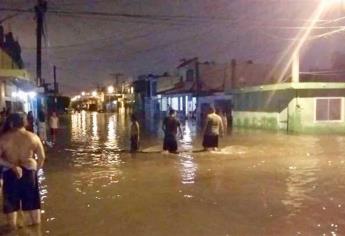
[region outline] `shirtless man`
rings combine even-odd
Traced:
[[[209,109],[209,113],[207,117],[203,131],[204,136],[203,139],[203,146],[205,151],[206,151],[210,149],[216,151],[218,150],[218,145],[219,135],[222,136],[224,131],[223,124],[221,117],[215,113],[215,111],[214,107],[210,107]]]
[[[43,165],[45,158],[44,148],[38,136],[30,132],[25,130],[25,119],[24,115],[15,112],[8,117],[11,129],[0,137],[0,165],[4,166],[3,179],[3,210],[7,217],[8,225],[14,229],[17,225],[17,213],[20,209],[23,210],[26,224],[31,225],[39,224],[41,221],[41,214],[40,210],[41,206],[37,174],[37,172]],[[34,157],[35,153],[37,156],[37,161]]]
[[[163,150],[172,153],[177,153],[177,152],[178,147],[176,135],[177,137],[177,131],[179,131],[182,139],[183,134],[180,123],[176,117],[176,111],[172,109],[169,112],[169,116],[165,117],[164,121],[163,119],[162,129],[164,133]]]

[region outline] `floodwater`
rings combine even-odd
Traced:
[[[332,135],[307,136],[257,131],[235,130],[221,141],[221,145],[225,150],[221,153],[207,153],[191,152],[201,148],[201,139],[196,133],[193,124],[186,125],[184,139],[180,141],[181,153],[176,155],[157,153],[162,143],[158,123],[154,122],[142,135],[142,148],[153,153],[138,153],[134,155],[118,151],[128,148],[128,115],[102,114],[81,112],[66,118],[56,146],[47,150],[48,158],[44,171],[40,176],[43,205],[43,222],[41,228],[25,228],[7,235],[141,235],[145,236],[164,235],[194,236],[211,235],[345,235],[345,137]],[[4,217],[0,216],[0,223],[4,224]]]

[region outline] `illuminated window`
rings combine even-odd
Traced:
[[[193,112],[196,108],[196,106],[197,104],[196,105],[197,100],[196,102],[196,97],[193,97],[192,100],[192,110]]]
[[[167,102],[167,98],[165,97],[162,98],[162,103],[161,107],[162,111],[167,111],[167,106],[168,106]]]
[[[178,97],[174,97],[173,96],[171,105],[172,109],[173,109],[177,111],[178,109],[179,101]]]
[[[316,101],[315,116],[315,120],[318,121],[341,121],[342,119],[341,115],[342,113],[342,99],[340,98],[317,98]]]

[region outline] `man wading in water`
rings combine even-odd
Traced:
[[[209,112],[207,116],[204,128],[204,134],[203,143],[204,151],[207,151],[211,149],[211,150],[216,151],[218,150],[218,146],[219,136],[223,136],[223,131],[224,133],[222,118],[218,115],[215,112],[215,111],[214,107],[210,107]]]
[[[3,212],[7,215],[8,225],[12,228],[17,228],[17,212],[21,209],[24,213],[25,221],[26,225],[33,225],[41,223],[41,214],[40,210],[41,206],[38,182],[37,172],[43,165],[45,158],[44,148],[38,136],[30,132],[25,130],[25,120],[24,115],[17,113],[9,115],[8,119],[10,130],[0,137],[0,165],[4,166],[3,179]],[[33,159],[35,154],[37,155],[37,160]]]
[[[177,131],[178,129],[182,138],[182,134],[183,135],[180,124],[176,117],[176,111],[172,109],[169,112],[169,116],[164,119],[162,127],[164,134],[163,150],[165,151],[169,151],[171,153],[176,153],[178,148],[176,136],[177,136]]]

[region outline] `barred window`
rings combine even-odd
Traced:
[[[316,121],[338,121],[342,120],[341,116],[342,104],[342,99],[340,98],[317,98],[316,101]]]

